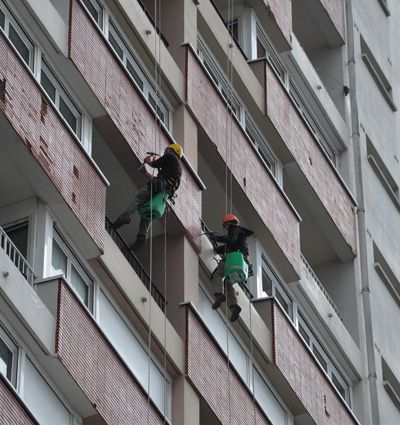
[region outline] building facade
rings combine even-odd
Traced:
[[[393,0],[0,0],[0,424],[81,425],[169,424],[180,425],[255,424],[290,425],[397,425],[400,421],[400,267],[399,122],[398,115],[400,58],[397,54],[400,5]],[[117,231],[112,224],[148,180],[137,170],[148,152],[162,153],[169,143],[180,143],[184,149],[182,182],[168,213],[151,225],[149,242],[135,254],[131,250],[139,222],[138,216]],[[242,311],[239,320],[231,324],[226,306],[214,311],[211,277],[217,258],[206,230],[222,231],[221,218],[232,211],[255,235],[248,239],[254,275],[241,287],[235,286]]]

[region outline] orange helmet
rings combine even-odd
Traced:
[[[239,224],[239,219],[233,214],[227,214],[223,219],[222,224],[225,225],[227,223],[231,222],[235,222],[235,224]]]

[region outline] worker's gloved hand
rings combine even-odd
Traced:
[[[154,156],[150,155],[149,155],[145,157],[143,161],[143,162],[147,164],[153,162],[154,158]]]
[[[213,239],[216,233],[217,232],[211,231],[207,231],[206,234],[210,239]]]

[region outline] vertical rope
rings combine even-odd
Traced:
[[[164,360],[164,418],[163,423],[166,424],[167,404],[167,381],[166,377],[167,373],[167,243],[166,224],[167,226],[166,217],[166,213],[164,213],[164,301]]]
[[[249,314],[250,320],[249,318],[250,326],[250,355],[251,353],[250,360],[250,370],[252,382],[251,383],[252,391],[253,405],[254,425],[257,425],[256,406],[255,392],[254,381],[255,383],[254,376],[254,347],[253,343],[252,324],[252,307],[251,300],[249,300]]]

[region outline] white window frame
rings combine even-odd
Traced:
[[[271,172],[280,187],[282,187],[283,183],[282,165],[273,152],[271,148],[249,113],[245,108],[243,103],[237,94],[230,88],[224,73],[202,37],[198,34],[197,53],[198,57],[205,69],[205,71],[226,102],[226,106],[232,111],[247,137],[255,149],[262,162]],[[237,115],[231,108],[232,103],[238,112]],[[271,164],[271,168],[263,157],[265,156]],[[229,95],[230,99],[224,96],[224,92]]]
[[[98,24],[85,5],[82,0],[80,1],[90,17],[97,25],[104,36],[106,41],[124,68],[131,81],[143,95],[147,104],[156,115],[168,133],[172,134],[172,123],[173,108],[165,95],[160,91],[155,90],[156,84],[153,78],[146,68],[129,39],[124,33],[121,27],[105,3],[98,0],[89,0],[92,4],[96,2],[98,8],[102,9],[102,26]],[[128,69],[127,64],[128,60],[140,78],[143,82],[143,88],[141,88]],[[122,51],[122,59],[119,55],[109,40],[110,32]],[[163,114],[164,120],[160,119],[157,109]],[[154,100],[155,108],[150,99],[150,95]]]
[[[0,1],[0,8],[5,16],[5,22],[4,29],[0,27],[0,31],[2,31],[10,42],[13,45],[14,49],[23,61],[33,71],[34,63],[34,43],[27,34],[24,29],[14,16],[9,7],[1,0]],[[28,64],[11,41],[9,33],[9,28],[10,22],[14,29],[25,45],[28,48],[29,54]]]
[[[251,353],[245,344],[241,340],[241,338],[233,327],[227,325],[227,317],[216,309],[213,314],[217,314],[226,328],[227,332],[225,332],[224,341],[221,342],[210,327],[208,327],[206,318],[202,312],[198,310],[206,327],[210,330],[216,342],[224,353],[228,356],[228,350],[231,355],[232,346],[227,343],[226,338],[227,336],[234,339],[246,355],[246,377],[242,376],[239,372],[239,368],[235,364],[234,360],[229,354],[230,364],[234,367],[236,371],[250,391],[253,393],[253,386],[254,380],[253,378],[254,370],[256,370],[276,400],[276,401],[285,412],[286,418],[286,423],[292,425],[294,419],[289,409],[278,393],[275,390],[272,384],[254,358],[251,360]],[[210,310],[211,308],[212,298],[207,288],[200,279],[199,284],[199,289],[208,300]],[[264,411],[267,415],[268,411]]]
[[[99,27],[102,30],[104,26],[104,9],[101,3],[97,0],[81,0],[82,5],[84,6],[87,11]],[[96,20],[94,16],[91,13],[89,9],[85,3],[85,1],[89,2],[96,11],[98,13],[99,19],[100,20]]]
[[[56,76],[55,72],[52,69],[48,64],[46,60],[42,56],[41,64],[40,83],[42,87],[45,91],[42,81],[41,73],[44,72],[46,76],[54,87],[55,89],[55,100],[51,99],[49,95],[47,96],[52,102],[55,107],[60,113],[62,115],[60,108],[60,97],[69,109],[76,120],[76,131],[72,128],[65,118],[63,117],[66,124],[77,136],[80,140],[82,135],[82,114],[81,112],[72,100]]]
[[[12,355],[11,366],[11,378],[9,381],[15,389],[17,386],[17,377],[18,363],[19,349],[17,343],[13,339],[8,331],[6,327],[0,320],[0,338],[2,341],[10,351]],[[7,380],[8,380],[7,376],[3,375]]]
[[[53,228],[53,236],[52,240],[56,242],[62,251],[65,255],[67,259],[67,269],[65,279],[81,301],[88,309],[91,313],[93,311],[94,301],[94,279],[84,265],[79,261],[77,256],[73,250],[62,236],[61,232],[57,228]],[[88,304],[86,305],[73,285],[71,281],[72,267],[73,266],[87,286]],[[50,267],[51,271],[50,275],[57,274],[57,270],[54,270],[52,264],[53,246],[53,242],[52,244],[50,256]]]
[[[149,355],[148,344],[145,343],[142,338],[118,304],[105,287],[97,285],[97,291],[103,293],[103,295],[107,300],[115,311],[123,323],[128,329],[141,347],[147,356]],[[164,375],[164,368],[151,351],[150,354],[150,360],[153,367],[157,369],[164,378],[166,393],[166,408],[165,417],[169,423],[172,421],[172,379],[167,370]],[[96,295],[96,314],[94,317],[101,329],[101,323],[100,319],[101,313],[101,309],[99,305],[100,296]],[[125,360],[125,365],[130,369],[133,374],[137,378],[145,392],[148,390],[139,379],[133,370],[128,366],[128,362]],[[113,345],[116,350],[118,348]],[[120,353],[121,357],[125,357]],[[159,412],[162,412],[161,407]],[[150,391],[151,393],[151,386]]]

